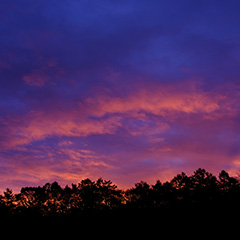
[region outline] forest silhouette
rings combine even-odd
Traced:
[[[162,214],[170,212],[200,211],[236,211],[240,209],[239,205],[240,201],[240,182],[238,178],[230,177],[228,173],[224,170],[216,177],[204,169],[198,168],[192,176],[188,176],[183,172],[175,176],[171,181],[161,182],[158,179],[154,185],[150,185],[146,182],[142,181],[136,184],[132,188],[125,190],[118,189],[110,180],[106,181],[101,178],[95,181],[86,178],[77,184],[68,185],[63,188],[56,182],[48,183],[41,187],[23,187],[19,193],[15,194],[8,188],[0,197],[0,216],[104,216],[125,216],[127,215]]]

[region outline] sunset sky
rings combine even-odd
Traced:
[[[111,180],[120,188],[129,188],[142,179],[153,185],[157,179],[165,182],[181,171],[191,174],[200,167],[217,175],[223,169],[234,175],[240,174],[240,1],[236,0],[223,1],[217,0],[47,0],[0,0],[0,177],[0,190],[10,188],[18,192],[22,186],[36,186],[55,181],[62,185],[80,182],[84,178],[95,180],[100,177]]]

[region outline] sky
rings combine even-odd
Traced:
[[[18,191],[25,186],[36,186],[55,181],[63,186],[77,183],[86,178],[94,180],[100,178],[112,180],[119,188],[129,188],[141,180],[154,184],[157,179],[163,181],[170,180],[177,174],[183,172],[191,174],[198,168],[203,168],[216,175],[223,169],[234,175],[240,174],[240,24],[240,1],[203,0],[67,0],[0,0],[0,191],[9,188]]]

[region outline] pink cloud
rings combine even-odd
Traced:
[[[85,115],[85,117],[81,116],[81,112],[78,113],[74,111],[69,111],[64,113],[62,112],[45,113],[43,112],[30,112],[17,121],[5,122],[8,128],[9,132],[7,138],[9,140],[4,139],[3,143],[2,148],[10,149],[20,145],[24,145],[53,136],[83,137],[94,134],[110,134],[114,132],[116,128],[121,125],[119,117],[114,117],[107,119],[101,121],[88,119]]]
[[[235,100],[236,96],[226,95],[216,92],[204,92],[199,89],[195,88],[194,91],[189,91],[187,84],[185,88],[176,86],[158,86],[137,90],[131,94],[121,98],[117,97],[102,95],[98,95],[94,98],[89,98],[79,104],[78,109],[64,109],[60,112],[53,109],[51,112],[42,110],[40,111],[32,111],[15,120],[10,118],[9,121],[4,123],[8,129],[8,136],[3,145],[8,148],[26,144],[53,136],[84,137],[94,134],[115,134],[116,130],[121,127],[127,130],[129,134],[136,136],[145,135],[154,141],[158,141],[154,136],[171,130],[171,124],[180,119],[189,125],[194,124],[201,119],[207,121],[214,121],[219,118],[225,117],[230,114],[238,114],[234,110],[231,103]]]
[[[184,113],[189,114],[193,113],[197,113],[210,114],[220,109],[220,101],[226,97],[215,93],[214,94],[210,93],[209,94],[198,89],[195,89],[195,91],[190,91],[188,84],[185,89],[179,88],[179,86],[169,86],[163,85],[161,86],[156,86],[138,90],[123,98],[118,97],[100,96],[96,99],[89,98],[86,102],[88,105],[93,106],[91,113],[95,116],[104,116],[105,114],[118,113],[123,113],[132,114],[138,112],[145,111],[143,112],[159,115],[166,117],[171,114]]]
[[[237,128],[235,122],[239,113],[239,93],[217,89],[207,92],[187,84],[183,86],[150,86],[144,89],[137,89],[130,94],[121,97],[99,93],[94,97],[83,100],[74,108],[67,107],[63,104],[60,109],[41,109],[29,112],[17,118],[10,115],[6,120],[1,119],[1,132],[4,136],[1,140],[1,151],[9,152],[14,151],[14,155],[4,156],[5,166],[13,170],[16,179],[25,179],[32,182],[47,181],[55,178],[64,183],[75,182],[82,178],[88,177],[93,178],[100,177],[109,178],[118,183],[120,187],[128,187],[138,181],[145,180],[153,184],[156,179],[167,180],[180,171],[190,172],[199,167],[204,167],[215,174],[223,168],[233,171],[239,167],[239,152],[233,149]],[[47,144],[50,138],[60,140],[53,148],[34,144],[37,140]],[[75,140],[80,138],[82,142],[94,140],[92,146],[79,147]],[[99,147],[94,145],[96,135],[97,136]]]

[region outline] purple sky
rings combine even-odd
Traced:
[[[119,1],[107,0],[25,0],[17,1],[1,0],[0,7],[0,191],[8,187],[18,192],[22,186],[36,186],[57,180],[62,186],[80,181],[84,178],[96,179],[100,177],[111,180],[121,188],[132,187],[136,182],[143,180],[153,184],[158,179],[165,181],[183,171],[188,174],[200,167],[217,175],[223,168],[234,176],[240,172],[240,24],[240,1],[199,0],[123,0]]]

